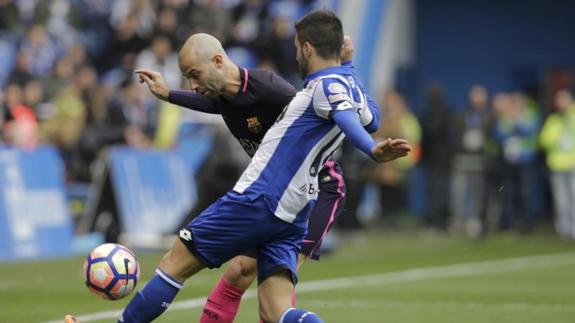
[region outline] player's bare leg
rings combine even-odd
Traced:
[[[291,307],[291,298],[294,290],[294,286],[292,280],[290,272],[286,270],[283,270],[265,279],[258,287],[258,295],[260,311],[260,318],[267,323],[276,323],[284,312]]]
[[[199,323],[230,323],[234,320],[240,305],[242,295],[255,279],[257,272],[257,259],[247,256],[236,256],[230,260],[227,266],[226,271],[216,286],[211,292],[206,302]]]
[[[322,323],[323,321],[314,313],[292,307],[292,296],[294,292],[294,286],[291,274],[288,270],[282,270],[263,280],[258,287],[258,294],[260,309],[260,316],[263,321],[267,323],[293,323],[297,322],[306,323]]]
[[[187,279],[206,267],[199,259],[190,252],[180,239],[176,239],[172,247],[162,258],[159,265],[159,268],[174,279],[182,283]]]

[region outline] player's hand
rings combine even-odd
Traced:
[[[352,60],[354,52],[354,46],[350,36],[346,35],[345,34],[343,41],[343,45],[340,54],[341,60],[342,62],[346,62]]]
[[[167,85],[161,74],[161,73],[154,71],[146,69],[138,69],[134,71],[138,76],[140,84],[145,82],[148,86],[150,90],[155,96],[161,100],[166,101],[168,100],[169,92],[170,90]]]
[[[372,154],[374,158],[377,162],[386,162],[394,160],[398,158],[406,156],[412,149],[408,142],[404,139],[394,139],[388,138],[387,140],[377,143],[372,149]]]

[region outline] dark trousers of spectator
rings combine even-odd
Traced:
[[[504,167],[504,184],[501,189],[503,192],[503,205],[502,212],[499,223],[499,229],[506,230],[513,228],[517,228],[522,232],[527,232],[533,229],[535,220],[535,213],[533,205],[534,198],[533,193],[533,185],[535,185],[537,175],[534,163],[529,162],[514,164],[506,164]]]
[[[427,212],[426,221],[431,226],[441,230],[446,230],[448,222],[449,216],[450,178],[451,173],[450,170],[441,168],[428,168],[427,173]]]
[[[337,229],[344,231],[355,231],[360,230],[362,226],[357,214],[361,200],[362,195],[364,191],[365,186],[365,182],[362,180],[345,178],[346,190],[346,200],[345,209],[339,217],[337,221]]]

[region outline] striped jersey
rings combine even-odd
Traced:
[[[300,216],[308,217],[318,194],[318,182],[317,175],[321,167],[340,145],[345,136],[339,128],[331,119],[331,114],[335,111],[352,110],[358,113],[363,126],[369,125],[374,117],[369,108],[366,96],[357,84],[351,68],[343,66],[334,66],[315,72],[307,77],[304,89],[298,92],[265,135],[250,164],[234,187],[234,191],[254,197],[264,196],[275,215],[281,219],[290,223]]]

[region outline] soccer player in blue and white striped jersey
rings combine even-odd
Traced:
[[[232,190],[209,207],[180,232],[180,237],[161,261],[157,273],[140,292],[135,295],[124,311],[119,322],[148,322],[159,316],[172,301],[185,280],[204,268],[218,267],[229,259],[250,249],[257,249],[260,313],[264,322],[295,323],[312,323],[323,322],[315,313],[291,307],[291,299],[297,279],[296,267],[299,248],[306,233],[308,218],[318,196],[318,171],[345,137],[377,162],[386,162],[406,155],[412,149],[405,140],[397,139],[375,143],[363,127],[368,122],[362,113],[365,97],[353,92],[351,69],[339,65],[343,36],[341,21],[333,13],[326,11],[314,11],[296,22],[296,41],[298,66],[305,81],[305,88],[297,94],[264,137],[250,164]]]

